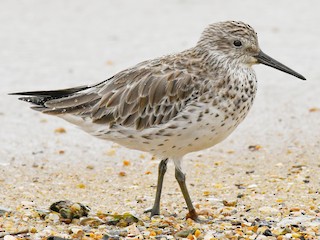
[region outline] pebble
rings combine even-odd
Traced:
[[[35,202],[27,201],[23,201],[22,200],[21,205],[27,207],[31,207],[36,205]]]
[[[119,236],[124,237],[128,235],[128,234],[127,230],[110,230],[108,233],[109,236]]]
[[[6,235],[5,237],[4,235],[4,240],[17,240],[17,238],[11,235]]]
[[[53,227],[49,226],[45,227],[43,230],[42,228],[42,232],[44,235],[51,236],[49,235],[54,235],[55,231],[54,233]]]
[[[204,236],[204,240],[209,240],[214,239],[214,235],[215,231],[207,231],[205,235]]]
[[[56,223],[57,222],[60,220],[60,216],[56,213],[52,213],[48,214],[48,219]]]
[[[128,236],[130,237],[131,236],[136,236],[141,235],[141,233],[139,229],[137,228],[136,223],[135,223],[131,225],[126,228],[128,232]]]
[[[277,226],[281,227],[285,227],[291,225],[297,225],[301,224],[306,225],[313,225],[309,223],[314,223],[318,225],[316,226],[320,226],[320,220],[316,218],[310,216],[304,215],[296,217],[286,217],[281,220],[277,225]]]
[[[263,233],[264,236],[272,236],[273,235],[271,231],[269,230],[271,229],[266,229]]]
[[[78,203],[74,203],[70,201],[66,200],[67,201],[59,201],[52,204],[51,203],[50,210],[51,210],[60,214],[63,219],[69,220],[70,223],[72,219],[76,218],[80,218],[84,216],[87,216],[90,210],[90,208],[89,207],[84,205],[85,204]]]
[[[120,240],[120,236],[117,236],[105,234],[102,239],[103,240]]]
[[[267,206],[266,206],[259,208],[259,211],[266,214],[271,214],[273,215],[279,213],[279,210],[275,208]]]
[[[68,239],[55,236],[51,236],[46,239],[48,240],[70,240]]]
[[[263,235],[259,235],[253,238],[250,239],[259,240],[264,240],[269,238]]]
[[[0,216],[2,216],[6,213],[8,213],[12,211],[11,209],[4,207],[0,206]]]
[[[98,217],[82,217],[80,220],[79,224],[82,225],[88,225],[92,227],[96,227],[100,225],[106,223]]]
[[[199,216],[200,215],[207,216],[212,216],[213,215],[213,211],[211,209],[207,208],[204,208],[202,209],[197,212]]]
[[[180,238],[185,238],[194,232],[194,229],[185,229],[181,231],[180,231],[175,234],[175,237]]]
[[[81,228],[77,227],[71,227],[69,230],[70,232],[75,234],[79,234],[79,232],[83,232],[83,230]]]

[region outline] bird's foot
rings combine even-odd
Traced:
[[[186,216],[186,219],[190,218],[191,219],[198,223],[204,224],[208,222],[208,220],[204,219],[200,219],[198,215],[194,209],[190,211],[189,212]]]
[[[143,212],[146,213],[150,213],[150,218],[156,215],[160,215],[160,211],[159,208],[153,208],[155,207],[147,209]]]
[[[186,219],[190,219],[189,218],[195,221],[198,219],[198,215],[195,210],[196,209],[192,209],[192,211],[191,209],[187,215],[186,214]]]

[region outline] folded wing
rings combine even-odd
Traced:
[[[14,94],[27,96],[19,99],[33,104],[32,108],[47,114],[59,115],[64,114],[71,114],[82,118],[89,119],[98,124],[118,125],[138,129],[145,129],[156,125],[165,123],[176,117],[192,98],[197,97],[197,91],[192,91],[198,87],[198,85],[195,80],[196,76],[191,75],[184,70],[173,69],[162,64],[151,66],[141,66],[123,71],[117,74],[111,78],[93,86],[84,86],[73,88],[51,91],[23,92]]]

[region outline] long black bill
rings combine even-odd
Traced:
[[[291,69],[277,61],[266,54],[264,52],[260,51],[256,58],[258,61],[258,63],[262,63],[263,64],[274,68],[292,75],[300,79],[305,80],[306,80],[306,78],[300,74]]]

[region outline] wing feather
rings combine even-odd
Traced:
[[[56,108],[66,108],[78,106],[95,100],[101,97],[95,93],[93,92],[89,92],[91,93],[83,94],[77,94],[69,96],[68,97],[55,99],[45,102],[45,106],[49,108],[55,107]]]
[[[182,110],[186,107],[191,98],[195,98],[195,94],[201,94],[199,89],[199,74],[188,72],[188,65],[185,59],[186,66],[175,65],[175,57],[167,57],[141,63],[132,68],[125,70],[102,82],[92,86],[61,90],[60,91],[36,92],[28,93],[31,97],[25,97],[21,99],[35,104],[34,109],[40,111],[50,114],[72,114],[87,119],[91,119],[95,123],[116,126],[117,125],[140,130],[147,129],[160,124],[164,124],[177,117]]]
[[[166,68],[166,75],[161,70],[161,64],[158,68],[149,68],[145,67],[139,70],[132,69],[114,76],[113,81],[108,85],[103,87],[99,92],[101,99],[92,110],[91,116],[95,122],[104,123],[111,123],[133,128],[140,130],[152,127],[159,124],[163,124],[169,121],[178,115],[178,114],[186,104],[190,98],[195,86],[195,77],[184,70],[179,70]],[[105,113],[110,117],[104,118]]]

